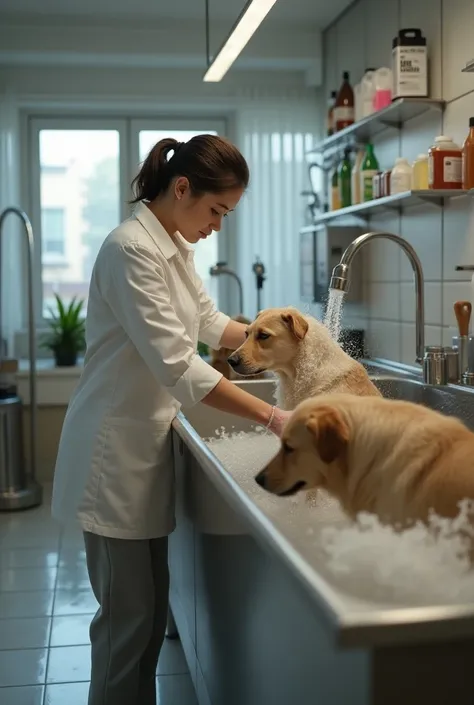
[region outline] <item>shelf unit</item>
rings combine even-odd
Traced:
[[[326,153],[338,150],[347,142],[366,143],[388,128],[398,128],[411,119],[433,110],[442,111],[446,102],[440,100],[411,98],[402,98],[394,101],[389,106],[326,138],[309,150],[308,155]]]
[[[367,202],[325,213],[316,218],[313,225],[302,228],[300,232],[310,232],[316,229],[323,224],[335,221],[334,225],[338,225],[338,221],[345,220],[347,225],[347,219],[354,218],[365,220],[364,216],[369,216],[377,212],[395,210],[399,212],[411,207],[418,205],[424,202],[440,206],[444,206],[447,200],[457,198],[464,196],[470,192],[462,190],[414,190],[377,199]]]
[[[474,73],[474,59],[471,59],[462,70],[462,72],[473,73]]]

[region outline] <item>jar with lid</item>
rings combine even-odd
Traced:
[[[428,169],[428,154],[419,154],[413,164],[412,171],[412,188],[415,190],[426,190],[429,188]]]
[[[430,148],[428,152],[428,177],[430,189],[441,189],[445,190],[458,189],[462,189],[462,150],[450,137],[442,135],[435,138],[435,142]]]
[[[391,173],[391,195],[393,195],[410,191],[412,187],[412,168],[406,158],[397,158]]]

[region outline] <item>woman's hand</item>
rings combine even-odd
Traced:
[[[272,432],[279,437],[282,435],[283,429],[286,424],[287,420],[291,417],[293,411],[286,411],[275,407],[272,421],[268,428]]]

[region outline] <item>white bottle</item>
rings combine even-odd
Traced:
[[[373,82],[374,84],[374,90],[373,103],[375,111],[381,110],[387,107],[391,104],[393,91],[393,77],[391,69],[385,67],[381,67],[374,72]]]
[[[367,69],[361,81],[361,112],[360,119],[370,116],[374,111],[374,107],[375,85],[374,81],[375,69]]]
[[[357,122],[364,117],[363,113],[362,90],[362,83],[358,83],[353,87],[354,95],[354,121]]]
[[[390,195],[393,195],[410,191],[412,187],[412,168],[406,158],[396,158],[394,169],[392,169],[390,181]]]
[[[427,42],[420,29],[401,29],[392,42],[392,65],[394,81],[394,98],[413,97],[428,97],[428,61]]]

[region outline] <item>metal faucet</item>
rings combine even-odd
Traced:
[[[350,267],[357,252],[367,243],[375,239],[387,239],[398,244],[404,251],[409,259],[415,275],[416,310],[416,360],[419,364],[423,364],[424,352],[424,277],[421,263],[413,247],[399,235],[378,231],[366,233],[356,238],[347,248],[343,254],[339,264],[334,267],[329,287],[331,289],[341,291],[346,293],[349,289],[350,283]]]
[[[223,274],[227,274],[235,279],[238,285],[239,291],[239,313],[243,315],[243,289],[241,280],[239,276],[232,269],[228,267],[226,262],[218,262],[210,268],[209,272],[211,276],[218,276]]]

